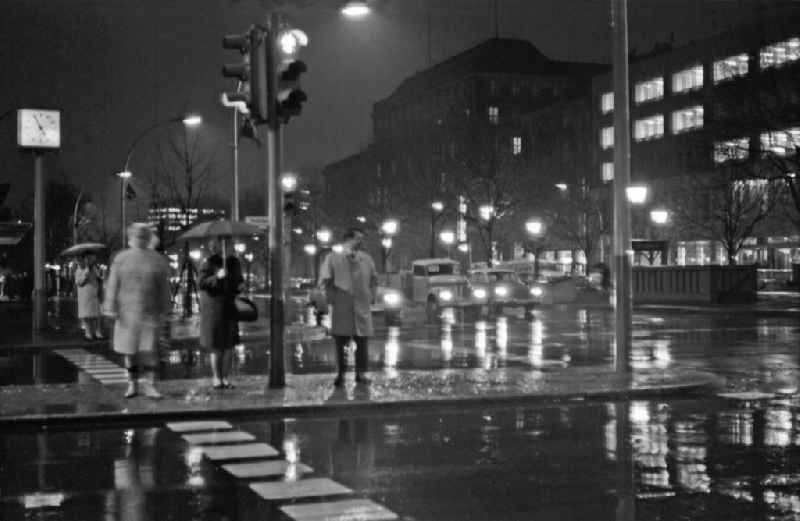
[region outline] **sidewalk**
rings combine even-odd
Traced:
[[[123,399],[125,383],[104,385],[92,379],[86,383],[0,387],[0,424],[3,428],[54,425],[82,425],[111,422],[151,421],[160,419],[229,417],[249,415],[268,416],[381,411],[391,408],[427,408],[436,406],[542,402],[642,398],[668,394],[697,392],[722,385],[721,379],[709,373],[678,369],[670,370],[638,371],[631,375],[618,374],[607,368],[593,368],[552,371],[526,370],[520,368],[387,371],[369,373],[373,383],[367,386],[353,384],[351,373],[345,388],[334,388],[331,374],[288,375],[285,389],[269,389],[267,377],[261,376],[237,377],[234,390],[213,390],[209,379],[170,380],[157,383],[165,399],[155,401],[144,397]]]

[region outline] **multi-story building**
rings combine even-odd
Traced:
[[[679,47],[659,45],[652,53],[630,59],[631,182],[651,187],[647,208],[662,208],[675,216],[670,225],[657,231],[641,214],[633,229],[635,237],[669,239],[673,248],[673,261],[679,264],[699,264],[728,262],[726,240],[745,244],[734,260],[784,268],[800,259],[800,237],[797,230],[771,215],[762,216],[758,213],[777,196],[773,190],[795,183],[793,172],[781,171],[770,158],[788,156],[800,149],[800,28],[800,16],[785,16],[779,20],[761,21]],[[613,164],[614,135],[613,128],[614,100],[611,71],[596,76],[592,83],[594,185],[613,182]],[[634,209],[634,217],[643,211]]]
[[[443,200],[446,216],[438,224],[459,229],[460,241],[465,242],[464,225],[466,218],[474,221],[473,232],[481,227],[477,214],[478,205],[495,205],[497,213],[491,221],[512,218],[501,207],[506,196],[524,200],[517,182],[512,190],[508,180],[524,181],[533,173],[529,167],[533,149],[531,113],[552,105],[556,101],[583,91],[586,100],[590,96],[590,78],[604,67],[600,65],[554,61],[541,54],[530,42],[495,37],[408,78],[388,97],[373,104],[373,142],[363,151],[326,167],[324,173],[329,214],[344,222],[361,215],[376,223],[389,216],[401,218],[403,228],[416,232],[398,235],[397,251],[404,257],[399,262],[425,254],[438,227],[431,202]],[[490,228],[488,244],[496,242],[501,254],[510,255],[514,234],[494,234]],[[466,202],[466,210],[459,215],[459,198]],[[486,182],[468,186],[467,181],[479,178]],[[505,185],[505,193],[497,193],[501,184]],[[479,190],[479,186],[491,185],[495,188]],[[359,187],[355,200],[353,187]],[[490,248],[484,237],[484,250]]]

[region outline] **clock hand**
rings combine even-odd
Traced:
[[[38,118],[39,117],[34,116],[34,119],[38,126],[40,130],[43,134],[47,132],[45,130],[44,128],[40,122]]]

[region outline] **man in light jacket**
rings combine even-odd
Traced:
[[[338,374],[334,382],[337,387],[343,385],[346,367],[345,347],[352,337],[356,344],[356,382],[366,384],[370,382],[365,375],[368,363],[368,337],[373,334],[371,307],[377,285],[377,276],[374,262],[370,255],[361,250],[364,234],[360,228],[350,228],[343,234],[342,252],[331,252],[325,259],[320,269],[320,285],[325,289],[328,302],[332,307],[332,322],[331,333],[334,339],[337,352]]]

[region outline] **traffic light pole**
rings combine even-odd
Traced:
[[[270,369],[269,388],[285,388],[284,337],[283,238],[283,193],[280,184],[280,174],[282,167],[282,138],[279,118],[275,116],[277,110],[275,93],[277,85],[277,76],[275,39],[280,23],[279,13],[271,13],[269,20],[269,29],[266,48],[267,62],[266,72],[268,99],[271,116],[267,124],[267,145],[266,149],[268,218],[269,222],[268,242],[270,266]]]

